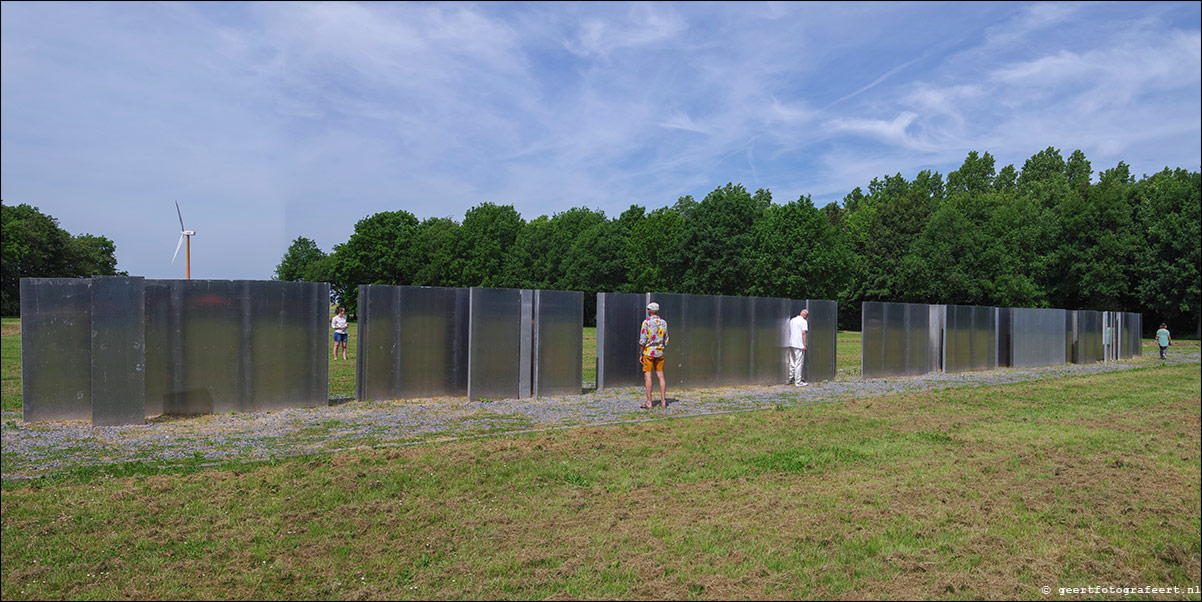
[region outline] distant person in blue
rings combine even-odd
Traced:
[[[1171,344],[1171,336],[1166,324],[1162,323],[1156,334],[1156,338],[1160,351],[1160,358],[1163,360],[1167,359],[1167,349]]]
[[[348,321],[345,315],[346,312],[345,307],[339,306],[336,311],[336,315],[331,319],[331,326],[334,331],[334,340],[335,344],[334,353],[334,359],[337,360],[339,349],[342,351],[342,359],[346,361],[347,357],[348,331],[347,333]]]

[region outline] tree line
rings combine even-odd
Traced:
[[[19,282],[21,278],[71,278],[98,275],[126,275],[116,270],[115,244],[106,237],[88,234],[72,235],[60,227],[57,219],[41,212],[38,208],[25,204],[6,206],[0,200],[0,292],[0,316],[15,316],[20,314]]]
[[[596,292],[670,292],[699,294],[834,299],[840,303],[840,328],[858,329],[860,302],[877,301],[1131,311],[1142,312],[1149,330],[1163,321],[1183,334],[1199,332],[1202,181],[1199,172],[1173,168],[1136,179],[1125,162],[1097,174],[1079,149],[1065,159],[1056,148],[1048,148],[1029,158],[1019,170],[1013,164],[997,169],[990,153],[970,152],[959,169],[945,175],[925,170],[908,180],[900,174],[873,179],[864,190],[856,187],[840,202],[817,208],[808,195],[780,205],[766,188],[751,192],[734,183],[717,188],[698,201],[685,195],[671,205],[651,210],[635,204],[615,217],[582,206],[527,221],[511,206],[484,202],[468,210],[460,222],[447,217],[419,220],[406,210],[377,213],[359,220],[350,238],[327,255],[310,238],[296,238],[276,268],[276,279],[331,282],[333,296],[355,313],[359,284],[394,284],[459,287],[482,286],[584,291],[586,320],[592,322]]]

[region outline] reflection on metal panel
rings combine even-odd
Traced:
[[[752,342],[750,383],[766,385],[787,382],[787,351],[786,346],[789,320],[794,313],[790,312],[789,300],[776,298],[763,298],[755,297],[749,299],[752,314],[750,324]]]
[[[359,285],[358,290],[358,329],[356,379],[358,400],[382,400],[399,398],[401,349],[400,343],[401,301],[401,287],[385,285]]]
[[[862,346],[861,363],[861,375],[865,378],[874,378],[888,375],[885,369],[884,359],[885,331],[885,304],[878,302],[862,302],[862,309],[861,339]]]
[[[469,290],[461,288],[423,287],[382,285],[365,285],[360,287],[359,346],[357,373],[359,399],[374,400],[467,395]]]
[[[751,359],[752,343],[752,299],[747,297],[721,296],[715,298],[718,311],[717,329],[718,335],[717,345],[719,365],[717,375],[717,381],[725,385],[740,385],[750,383],[752,370]]]
[[[990,307],[948,305],[945,331],[944,372],[953,372],[994,369],[997,364],[997,315],[996,308]]]
[[[485,288],[473,287],[470,291],[468,399],[503,398],[517,399],[522,397],[520,373],[522,364],[521,353],[523,346],[521,339],[522,323],[522,291],[517,289]]]
[[[398,376],[393,396],[398,399],[437,396],[462,396],[467,394],[469,337],[470,291],[464,288],[422,287],[400,286],[399,291],[399,307],[396,319],[398,330],[394,364]]]
[[[1066,355],[1064,347],[1067,335],[1066,329],[1067,319],[1065,310],[1054,309],[1012,308],[1008,310],[1011,316],[1010,333],[1010,349],[1011,365],[1015,367],[1028,367],[1064,365]]]
[[[1076,363],[1090,363],[1103,361],[1103,328],[1101,312],[1085,310],[1077,310],[1077,326]]]
[[[249,381],[250,397],[242,406],[255,411],[276,410],[295,407],[317,407],[328,405],[328,330],[328,292],[324,292],[325,286],[299,282],[252,281],[245,283],[250,335],[248,348],[243,350],[249,357]]]
[[[947,309],[945,305],[928,305],[927,367],[929,372],[939,372],[943,370],[943,357],[944,333],[946,322]]]
[[[931,343],[930,324],[932,312],[931,306],[920,304],[865,302],[863,306],[862,329],[862,377],[870,378],[924,374],[930,370]]]
[[[326,405],[328,397],[328,284],[269,281],[146,280],[146,415],[166,414],[187,415],[234,411],[253,411]]]
[[[90,281],[85,279],[56,279],[22,278],[20,282],[23,419],[29,421],[89,420],[91,416],[91,312]]]
[[[582,383],[583,339],[583,292],[536,290],[534,294],[533,373],[533,396],[550,395],[575,395],[581,393]]]
[[[905,322],[906,344],[905,375],[920,375],[929,372],[929,327],[930,311],[929,306],[922,304],[905,304]]]
[[[644,318],[648,295],[640,293],[597,293],[597,369],[596,384],[597,390],[616,387],[637,386],[643,384],[641,369],[638,364],[638,340],[640,326]]]
[[[92,278],[91,291],[91,322],[92,326],[90,375],[91,381],[91,421],[93,425],[113,426],[117,425],[144,424],[146,419],[146,395],[145,364],[146,356],[144,279],[137,277],[101,276]]]
[[[721,342],[719,335],[721,325],[719,313],[719,297],[704,295],[684,295],[684,314],[678,322],[677,332],[681,334],[681,345],[686,347],[683,354],[685,360],[683,385],[691,387],[705,387],[721,384],[719,365],[721,357]]]
[[[1012,366],[1012,339],[1013,331],[1012,327],[1013,315],[1013,308],[997,308],[997,332],[996,336],[997,348],[997,363],[999,367],[1007,367]]]
[[[837,302],[830,300],[808,299],[805,303],[809,311],[808,320],[807,350],[805,360],[805,377],[808,382],[815,382],[835,379],[837,375]]]

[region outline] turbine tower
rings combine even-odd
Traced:
[[[181,246],[187,241],[186,258],[186,279],[190,279],[190,237],[197,233],[194,231],[187,230],[182,219],[182,214],[179,208],[178,201],[176,201],[177,213],[180,222],[181,230],[180,238],[171,263],[173,264],[178,255]]]

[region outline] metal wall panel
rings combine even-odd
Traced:
[[[877,302],[862,302],[861,341],[862,345],[861,364],[861,374],[863,378],[875,378],[889,375],[886,370],[884,359],[885,333],[885,303]]]
[[[31,421],[89,420],[91,416],[91,282],[86,279],[56,279],[22,278],[20,282],[23,420]]]
[[[1090,363],[1103,361],[1103,348],[1102,317],[1101,312],[1085,310],[1077,310],[1077,326],[1076,363]]]
[[[404,399],[438,396],[462,396],[467,395],[470,299],[469,289],[381,285],[360,286],[359,354],[357,368],[358,398],[365,400]]]
[[[927,367],[929,372],[939,372],[943,370],[943,351],[947,309],[945,305],[928,305],[928,314]]]
[[[596,384],[597,390],[609,388],[643,385],[643,377],[638,362],[638,341],[640,325],[645,318],[645,307],[649,302],[646,293],[597,293],[597,349]]]
[[[250,336],[249,345],[243,352],[249,356],[249,397],[243,404],[244,408],[257,411],[276,410],[297,407],[318,407],[328,405],[328,354],[330,337],[328,284],[272,281],[247,281],[246,286]]]
[[[994,369],[997,365],[997,315],[996,308],[990,307],[948,305],[945,331],[944,356],[944,372],[953,372]]]
[[[997,348],[997,365],[1000,367],[1007,367],[1012,366],[1013,327],[1013,308],[997,308],[997,332],[996,336]]]
[[[861,373],[864,378],[873,378],[924,374],[931,370],[931,315],[942,316],[942,308],[933,314],[931,306],[923,304],[864,302],[862,314],[862,366]]]
[[[320,406],[328,403],[328,284],[265,281],[171,280],[146,280],[146,415],[166,414],[185,415]]]
[[[718,310],[717,330],[718,338],[718,362],[717,381],[725,385],[744,385],[751,383],[752,371],[751,356],[753,343],[752,318],[752,299],[748,297],[720,296],[716,299]]]
[[[548,395],[579,395],[582,389],[583,345],[583,292],[536,290],[534,294],[533,396]]]
[[[920,375],[929,372],[929,327],[930,311],[929,306],[922,304],[905,304],[905,329],[906,347],[904,367],[906,375]]]
[[[680,333],[680,343],[676,346],[682,350],[684,365],[682,386],[695,387],[707,387],[722,384],[719,369],[721,357],[721,340],[719,336],[721,326],[719,312],[719,297],[704,295],[684,295],[684,314],[677,322],[676,332]]]
[[[521,289],[482,288],[474,287],[470,289],[468,396],[471,400],[489,398],[506,398],[515,399],[523,397],[521,376],[523,343],[522,338],[523,295]]]
[[[92,326],[90,374],[91,384],[91,421],[93,425],[111,426],[135,424],[144,424],[146,420],[146,384],[145,289],[144,280],[139,277],[101,276],[91,278],[91,322]]]
[[[1064,347],[1067,336],[1067,311],[1059,309],[1008,308],[1011,316],[1009,353],[1012,367],[1031,367],[1061,365],[1065,363],[1066,352]]]
[[[765,385],[778,384],[787,382],[787,339],[789,319],[797,313],[791,313],[790,300],[777,298],[766,298],[754,297],[749,299],[752,314],[750,327],[752,335],[751,368],[752,372],[749,383]]]
[[[400,342],[401,320],[401,287],[386,285],[359,285],[358,290],[358,329],[356,375],[356,399],[361,400],[383,400],[400,398],[401,361],[403,349]]]
[[[835,379],[837,375],[837,323],[838,315],[837,302],[830,300],[809,299],[804,302],[809,312],[808,321],[807,350],[805,360],[805,378],[807,382],[816,382]]]
[[[393,398],[415,398],[435,396],[466,396],[468,386],[468,370],[470,291],[465,288],[423,287],[402,286],[399,291],[399,303],[396,368],[398,376]]]

